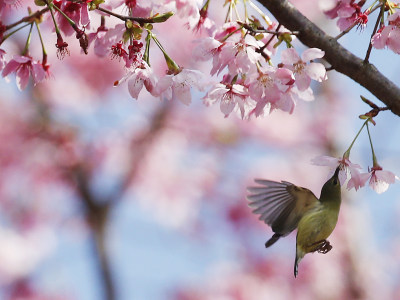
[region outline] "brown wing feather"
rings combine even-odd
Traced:
[[[259,219],[270,225],[273,231],[283,236],[287,235],[297,227],[299,221],[305,212],[306,212],[318,202],[318,200],[312,192],[308,189],[296,186],[286,181],[278,182],[260,179],[255,179],[255,182],[261,186],[249,187],[248,190],[250,194],[247,197],[250,207],[253,208],[253,213],[260,215]]]

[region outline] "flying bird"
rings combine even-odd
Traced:
[[[289,182],[284,181],[278,182],[261,179],[255,179],[255,182],[260,186],[247,188],[250,194],[247,197],[249,204],[255,214],[260,215],[259,219],[263,221],[272,228],[274,235],[264,244],[267,248],[271,246],[281,238],[286,236],[297,228],[296,245],[296,252],[294,268],[294,276],[297,277],[298,271],[298,265],[301,259],[308,253],[317,251],[324,254],[330,251],[332,247],[327,239],[333,231],[336,226],[341,202],[341,188],[338,176],[340,169],[339,166],[332,177],[323,185],[319,199],[308,189],[297,186]]]

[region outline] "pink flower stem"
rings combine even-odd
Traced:
[[[372,153],[373,163],[373,167],[378,167],[379,165],[377,161],[377,160],[374,150],[372,141],[369,129],[369,126],[367,122],[367,130],[370,143]]]
[[[364,63],[368,63],[370,54],[372,50],[372,39],[376,32],[378,28],[378,26],[384,16],[385,6],[386,0],[380,5],[377,5],[381,7],[381,9],[380,14],[379,14],[377,19],[372,33],[371,36],[365,59],[364,58]]]
[[[23,51],[22,54],[24,56],[28,55],[29,51],[29,47],[31,40],[32,31],[33,27],[33,23],[31,23],[30,29],[28,35],[25,46]]]
[[[42,53],[43,57],[42,61],[44,65],[47,59],[47,54],[44,43],[43,38],[41,34],[41,33],[38,21],[35,18],[35,24],[37,29],[41,44],[42,48]]]
[[[146,42],[144,54],[143,56],[143,60],[149,65],[147,66],[150,66],[149,59],[149,52],[151,40],[151,35],[149,31],[145,39]]]
[[[343,158],[349,158],[350,154],[350,152],[356,140],[360,134],[365,125],[369,122],[369,117],[363,124],[357,134],[353,140],[351,144],[345,153],[344,152]]]
[[[52,5],[57,11],[63,15],[63,16],[76,31],[76,29],[77,27],[75,22],[71,19],[59,8],[55,5]]]
[[[168,55],[163,47],[156,37],[149,31],[149,33],[156,44],[162,52],[164,56],[169,70],[173,73],[177,73],[180,69],[180,68],[176,62]]]
[[[61,36],[61,33],[59,29],[56,21],[54,15],[53,9],[54,5],[51,3],[45,0],[46,4],[47,4],[51,14],[53,22],[55,27],[55,30],[58,38],[59,37]]]

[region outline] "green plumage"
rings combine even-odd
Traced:
[[[296,186],[290,183],[284,181],[280,183],[267,180],[255,180],[263,187],[254,187],[248,188],[251,194],[248,196],[249,206],[255,208],[253,212],[261,215],[259,219],[270,225],[275,234],[271,239],[267,241],[265,246],[269,247],[276,242],[279,238],[287,235],[292,231],[297,228],[296,246],[296,254],[294,270],[295,277],[297,276],[298,270],[298,264],[303,257],[308,253],[317,251],[321,253],[327,253],[333,248],[326,239],[330,236],[336,226],[341,202],[341,192],[340,183],[338,177],[339,167],[333,175],[324,185],[321,191],[320,199],[318,200],[310,190]]]

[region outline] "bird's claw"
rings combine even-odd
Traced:
[[[333,247],[331,245],[329,241],[325,240],[324,240],[318,248],[317,251],[319,253],[325,254],[329,252]]]

